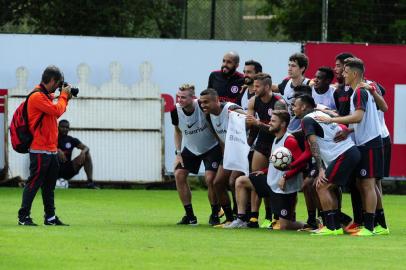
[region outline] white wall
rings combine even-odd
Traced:
[[[258,60],[263,65],[264,71],[271,74],[275,82],[279,82],[287,75],[287,59],[292,53],[301,51],[301,43],[214,41],[113,38],[65,36],[31,35],[16,35],[0,34],[0,58],[2,62],[0,66],[0,88],[10,88],[12,94],[17,85],[17,79],[26,86],[18,87],[30,89],[39,82],[43,70],[47,65],[54,64],[63,70],[66,81],[79,85],[77,71],[79,64],[86,63],[90,69],[87,88],[82,88],[80,96],[139,96],[138,86],[147,80],[149,89],[157,89],[161,93],[168,93],[174,96],[178,86],[186,82],[195,84],[198,93],[207,87],[207,81],[210,72],[220,68],[222,58],[225,52],[232,50],[236,51],[240,54],[241,62],[240,72],[243,68],[243,62],[250,59]],[[174,158],[173,130],[168,112],[165,116],[165,163],[167,171],[171,171]],[[121,65],[120,76],[118,80],[123,87],[114,92],[102,93],[103,85],[112,81],[109,69],[113,62]],[[19,70],[20,77],[16,79],[16,72],[18,67],[26,67]],[[143,91],[142,96],[149,95],[148,91]],[[28,73],[26,80],[20,75]]]

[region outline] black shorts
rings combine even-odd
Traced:
[[[345,186],[350,179],[353,172],[356,168],[361,158],[359,150],[356,146],[353,146],[342,154],[338,156],[335,160],[331,162],[327,168],[325,173],[327,178],[329,182],[335,184],[339,186]]]
[[[254,147],[254,150],[260,153],[266,157],[267,158],[269,158],[271,154],[271,149],[273,141],[271,142],[263,140],[260,140],[258,139]]]
[[[258,175],[258,176],[254,174],[250,174],[249,177],[249,178],[255,189],[255,190],[259,197],[263,198],[264,197],[270,197],[272,191],[271,190],[271,189],[267,183],[267,175],[265,174]]]
[[[72,161],[68,161],[64,163],[60,163],[58,178],[62,178],[68,180],[72,178],[79,173],[79,170],[76,171],[73,166],[73,162]]]
[[[184,148],[181,153],[182,158],[183,160],[184,166],[183,168],[179,163],[175,169],[185,169],[194,174],[198,174],[201,163],[203,161],[206,171],[217,171],[219,165],[221,164],[223,156],[222,151],[220,145],[217,145],[211,149],[207,152],[203,154],[198,156],[189,151],[187,148]]]
[[[381,179],[383,176],[383,158],[382,151],[383,151],[382,147],[375,147],[361,146],[357,146],[361,154],[361,160],[358,165],[357,170],[357,178],[372,178]]]
[[[270,202],[271,204],[272,212],[276,215],[284,219],[290,220],[293,221],[295,220],[295,211],[297,200],[297,192],[295,192],[287,194],[280,193],[276,193],[271,190]]]
[[[391,152],[391,141],[390,136],[388,136],[382,139],[383,145],[383,175],[384,177],[388,177],[390,172]]]

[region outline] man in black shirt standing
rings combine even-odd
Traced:
[[[60,120],[58,128],[59,132],[58,139],[58,156],[60,164],[59,177],[68,180],[77,175],[83,166],[87,177],[87,188],[96,189],[98,188],[93,181],[93,166],[92,161],[88,147],[82,143],[78,139],[68,135],[70,128],[69,121],[65,120]],[[80,154],[72,160],[72,154],[74,147],[82,150]]]
[[[241,100],[239,97],[241,94],[241,89],[244,82],[244,75],[236,71],[239,65],[240,58],[236,52],[230,51],[224,55],[222,62],[221,70],[217,70],[212,72],[209,77],[208,84],[208,88],[212,88],[216,90],[219,96],[220,102],[232,102],[240,105]]]

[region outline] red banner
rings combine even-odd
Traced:
[[[385,113],[385,120],[391,135],[393,142],[394,126],[394,118],[395,104],[394,99],[395,95],[394,91],[395,85],[406,84],[406,60],[402,57],[406,57],[406,46],[396,45],[380,45],[358,44],[319,43],[310,43],[305,44],[305,54],[310,58],[310,64],[309,68],[306,72],[306,77],[313,78],[318,67],[323,66],[330,66],[334,68],[336,55],[343,52],[349,52],[353,54],[364,61],[366,69],[366,78],[379,82],[386,90],[385,99],[390,109]],[[406,144],[393,144],[392,149],[392,158],[390,175],[406,177],[406,167],[403,163],[403,158],[406,158]]]

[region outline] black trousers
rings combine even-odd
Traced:
[[[30,215],[32,204],[33,201],[39,188],[41,188],[45,215],[46,219],[55,215],[54,193],[57,177],[58,179],[59,165],[57,155],[51,154],[38,154],[30,153],[30,175],[24,188],[21,207],[18,213],[20,219]]]

